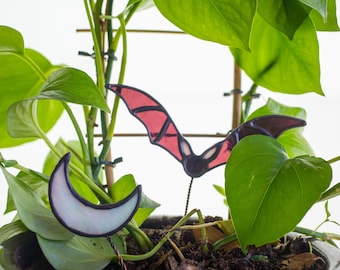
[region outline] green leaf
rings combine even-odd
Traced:
[[[51,102],[51,100],[58,100],[66,102],[71,102],[94,106],[107,111],[109,110],[105,100],[97,87],[89,76],[85,73],[79,70],[71,68],[62,68],[52,73],[43,85],[39,94],[31,98],[19,101],[9,107],[7,113],[7,123],[11,123],[7,127],[8,134],[14,138],[29,138],[33,137],[37,138],[41,138],[43,134],[41,125],[49,122],[48,114],[46,110],[52,113],[55,108]],[[45,104],[40,111],[36,101],[39,100],[39,104]],[[39,115],[44,115],[40,117],[41,124],[39,121]]]
[[[0,245],[1,245],[6,241],[11,238],[15,236],[25,232],[28,230],[26,226],[23,224],[21,220],[18,220],[7,224],[0,228]]]
[[[294,107],[288,106],[278,102],[271,98],[268,98],[268,99],[265,105],[259,108],[250,115],[248,116],[247,121],[248,121],[255,118],[266,115],[270,115],[274,114],[290,116],[306,120],[306,111],[302,108],[298,107]]]
[[[14,29],[4,26],[0,26],[0,109],[0,147],[8,147],[22,144],[33,139],[14,139],[9,136],[7,132],[6,111],[10,105],[20,100],[31,97],[36,94],[48,74],[59,67],[54,66],[43,56],[34,50],[24,49],[24,42],[20,33]],[[45,102],[44,106],[39,107],[38,117],[40,120],[42,115],[49,120],[41,124],[43,130],[46,132],[52,127],[60,116],[63,108],[54,104]]]
[[[27,185],[47,204],[48,202],[47,188],[47,184],[49,180],[47,176],[40,173],[32,170],[29,170],[26,172],[21,171],[16,177],[26,184]],[[5,212],[3,213],[8,213],[12,211],[16,210],[12,195],[9,189],[8,191],[7,202]]]
[[[310,8],[308,9],[298,1],[294,0],[258,0],[258,6],[257,11],[260,16],[268,23],[275,28],[283,33],[291,40],[292,40],[296,31],[300,26],[309,14]]]
[[[59,67],[53,66],[46,58],[36,51],[28,49],[23,50],[19,49],[24,46],[21,35],[16,30],[12,29],[13,34],[4,37],[4,39],[0,39],[0,48],[8,51],[0,51],[0,133],[0,147],[8,147],[18,145],[32,140],[32,138],[28,139],[12,139],[7,132],[6,112],[10,105],[21,100],[32,97],[39,92],[39,89],[48,74]],[[38,113],[37,118],[41,121],[40,125],[45,132],[51,129],[63,111],[63,107],[55,101],[46,101],[38,105]],[[14,35],[20,35],[20,37],[15,38]],[[40,120],[45,119],[44,122]]]
[[[281,135],[277,140],[281,145],[283,145],[287,153],[288,157],[292,158],[295,157],[305,155],[314,155],[314,152],[312,148],[302,134],[303,128],[295,128],[298,130],[288,130]]]
[[[38,172],[32,171],[34,170],[28,170],[30,171],[26,172],[21,171],[16,177],[18,179],[23,182],[31,188],[38,196],[40,198],[47,204],[49,202],[48,197],[48,183],[49,179],[47,175],[44,175]]]
[[[14,201],[16,208],[21,219],[25,226],[34,232],[46,238],[60,240],[69,239],[73,234],[63,227],[56,219],[51,211],[47,209],[42,200],[30,187],[19,179],[15,177],[2,167],[1,168],[6,179]]]
[[[0,143],[0,147],[5,147],[17,145],[32,140],[32,137],[39,138],[39,133],[38,126],[46,133],[55,123],[63,111],[63,107],[57,100],[93,106],[109,112],[109,110],[102,94],[90,77],[82,71],[70,68],[63,68],[56,71],[57,67],[53,67],[47,59],[40,54],[32,50],[19,49],[24,46],[21,35],[15,30],[11,28],[10,34],[3,34],[4,40],[0,40],[0,46],[3,50],[0,53],[0,93],[1,97],[0,106],[0,135],[2,139]],[[43,99],[46,101],[39,101],[37,108],[33,108],[31,102],[26,99]],[[14,103],[11,114],[7,123],[5,120],[6,111]],[[10,138],[7,132],[7,128],[10,129],[11,135],[15,138],[29,138],[31,139],[17,140]],[[25,112],[31,112],[29,115],[23,114]],[[17,103],[21,100],[24,104]],[[34,124],[31,129],[29,125]],[[42,85],[41,93],[39,92]],[[46,77],[51,73],[50,77]]]
[[[12,193],[11,195],[10,189],[8,189],[7,196],[6,209],[5,207],[4,214],[6,214],[16,210],[15,204],[13,200]]]
[[[103,237],[99,238],[87,238],[76,235],[67,241],[56,241],[48,240],[38,235],[38,242],[45,256],[54,268],[64,270],[72,270],[76,269],[89,270],[104,269],[106,265],[108,265],[113,257],[114,252],[107,240]]]
[[[218,193],[224,197],[224,200],[223,201],[226,206],[228,206],[227,200],[225,199],[226,195],[224,187],[214,184],[213,185],[213,186]]]
[[[60,153],[64,153],[71,152],[72,154],[72,163],[83,171],[82,152],[81,147],[79,141],[73,141],[65,142],[61,139],[56,143],[55,147]],[[88,185],[81,181],[71,172],[70,175],[70,179],[72,186],[80,196],[84,198],[94,204],[98,204],[98,198],[88,186]],[[47,175],[51,175],[56,166],[60,159],[56,157],[54,153],[50,151],[47,156],[44,163],[43,168],[43,173]],[[99,175],[102,177],[102,174]]]
[[[319,199],[321,194],[329,186],[332,176],[332,170],[327,162],[319,158],[304,156],[289,159],[282,146],[274,139],[267,136],[255,135],[244,138],[234,147],[225,170],[225,187],[232,218],[242,250],[245,251],[246,247],[253,244],[258,246],[275,241],[280,237],[294,229],[314,203]]]
[[[131,8],[131,6],[139,2],[141,3],[139,5],[137,11],[143,11],[150,8],[155,6],[154,1],[152,0],[129,0],[127,7],[127,9]]]
[[[43,100],[39,101],[35,99],[29,99],[20,101],[10,106],[8,109],[6,117],[6,122],[10,124],[7,125],[7,131],[9,135],[13,138],[41,138],[48,128],[44,128],[44,126],[48,125],[49,117],[50,115],[52,118],[51,122],[55,123],[55,122],[59,117],[62,111],[61,107],[57,104],[47,100]],[[41,122],[39,118],[43,120]]]
[[[333,186],[323,193],[320,199],[320,201],[332,199],[333,198],[339,196],[340,192],[340,183],[338,183],[334,185]]]
[[[6,53],[10,52],[22,54],[24,53],[24,41],[22,35],[16,30],[12,28],[5,26],[0,26],[0,54],[2,53]]]
[[[28,100],[16,103],[10,107],[7,113],[7,117],[6,121],[11,124],[8,127],[8,134],[14,138],[23,138],[32,137],[41,138],[41,135],[40,131],[41,129],[38,122],[36,113],[37,109],[37,100]]]
[[[192,35],[201,39],[216,42],[221,44],[244,49],[249,51],[249,38],[252,27],[253,19],[256,9],[256,1],[244,1],[240,0],[234,1],[212,0],[211,1],[199,0],[154,0],[155,5],[166,18],[182,30]]]
[[[127,174],[119,179],[112,185],[110,189],[110,193],[112,198],[115,203],[118,202],[126,197],[134,190],[137,185],[133,175],[129,174]]]
[[[6,269],[11,270],[13,269],[9,267],[8,264],[8,263],[5,257],[6,257],[5,255],[5,251],[3,247],[0,246],[0,267],[2,267],[2,269]]]
[[[315,10],[311,10],[310,16],[315,26],[318,31],[339,31],[340,29],[338,25],[337,18],[336,0],[328,0],[327,12],[327,16],[323,17],[320,13]]]
[[[225,193],[225,189],[221,186],[214,184],[213,185],[213,186],[218,193],[223,196],[227,195]]]
[[[110,189],[110,193],[114,201],[117,202],[123,199],[129,195],[134,189],[137,185],[133,175],[129,174],[122,177],[117,181],[114,184]],[[141,202],[139,208],[133,218],[136,223],[140,226],[151,214],[156,208],[160,206],[159,204],[148,197],[142,192],[142,197]]]
[[[40,94],[34,98],[41,99],[50,99],[57,100],[96,107],[104,111],[109,112],[109,109],[103,96],[103,95],[98,88],[91,78],[84,72],[80,70],[66,67],[67,68],[62,68],[52,73],[47,79],[43,86],[42,86]]]
[[[319,51],[317,38],[313,24],[308,17],[295,33],[293,40],[289,40],[285,35],[272,27],[259,16],[255,16],[250,43],[251,52],[249,52],[235,48],[230,48],[233,54],[235,59],[240,66],[256,84],[277,92],[292,94],[300,94],[308,92],[315,92],[319,94],[323,94],[321,88],[320,77]]]
[[[138,209],[133,218],[134,220],[137,224],[137,226],[141,226],[144,222],[152,213],[156,208],[160,206],[160,204],[154,201],[147,196],[146,197],[145,193],[142,193],[142,196],[141,203]]]
[[[330,0],[299,0],[300,2],[305,4],[305,5],[310,7],[316,11],[324,18],[328,17],[327,16],[327,2]]]
[[[17,163],[17,161],[15,160],[6,160],[2,155],[0,151],[0,164],[5,167],[6,167],[6,168],[15,166]]]
[[[306,139],[304,138],[303,133],[304,127],[296,128],[285,131],[278,139],[278,143],[279,141],[285,148],[289,157],[293,157],[303,155],[313,155],[314,153],[311,147]],[[247,121],[254,118],[266,115],[271,115],[273,114],[290,116],[306,120],[306,113],[303,108],[287,106],[269,98],[266,104],[255,111],[247,118]]]

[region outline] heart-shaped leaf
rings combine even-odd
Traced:
[[[29,229],[47,239],[62,240],[68,239],[74,235],[62,226],[56,219],[53,214],[44,204],[41,198],[27,185],[19,179],[14,176],[8,172],[5,168],[1,167],[1,168],[6,179],[10,190],[11,190],[12,197],[19,215],[22,221],[25,225]]]
[[[62,68],[54,72],[49,76],[44,84],[41,89],[41,92],[34,98],[41,99],[48,99],[57,100],[96,107],[108,113],[109,109],[103,96],[103,95],[98,88],[91,78],[84,72],[80,70],[73,68]]]
[[[267,88],[273,91],[291,94],[300,94],[308,92],[314,92],[321,94],[319,54],[318,42],[314,26],[310,18],[308,16],[295,33],[294,37],[291,41],[283,34],[264,21],[260,15],[255,15],[250,42],[250,52],[235,48],[230,48],[233,54],[235,59],[240,66],[256,84]]]
[[[275,241],[280,237],[294,229],[311,207],[319,198],[329,185],[332,177],[332,170],[327,162],[319,158],[304,156],[289,159],[282,146],[274,139],[267,136],[255,135],[244,138],[234,147],[225,170],[225,184],[226,194],[236,232],[241,246],[244,252],[248,245],[254,245],[258,246]]]
[[[38,116],[37,101],[38,100],[42,103],[47,101],[44,99],[56,100],[94,106],[106,111],[109,110],[105,100],[97,87],[89,76],[85,73],[79,70],[71,68],[63,68],[53,72],[42,87],[41,92],[37,95],[31,98],[20,101],[10,106],[7,112],[7,123],[12,123],[7,127],[9,135],[15,138],[21,138],[34,137],[38,138],[42,137],[43,132],[39,122]]]
[[[309,13],[310,9],[305,6],[298,1],[272,0],[258,0],[258,6],[257,11],[262,18],[272,26],[286,35],[290,39],[292,39],[296,31],[307,17]]]
[[[22,35],[16,30],[12,28],[5,26],[0,26],[0,54],[2,53],[6,53],[10,52],[14,53],[23,54],[24,52],[24,41]]]
[[[41,86],[44,80],[48,74],[60,67],[54,66],[43,56],[34,50],[25,49],[24,52],[13,46],[19,44],[20,40],[15,39],[15,43],[10,49],[8,45],[12,42],[11,38],[18,32],[13,29],[10,30],[15,34],[8,34],[4,39],[0,39],[0,47],[8,50],[0,52],[0,133],[0,147],[6,147],[19,145],[33,139],[12,139],[7,132],[6,112],[10,105],[21,100],[31,97],[38,93]],[[63,108],[59,102],[53,101],[43,101],[38,106],[37,118],[39,119],[41,128],[46,132],[53,126],[62,113]]]
[[[271,98],[268,98],[266,104],[256,110],[248,116],[247,121],[261,116],[274,114],[290,116],[306,120],[306,111],[302,108],[298,107],[294,107],[288,106],[278,102]]]
[[[285,131],[277,140],[283,145],[286,150],[289,157],[293,157],[303,155],[313,155],[314,153],[311,147],[307,141],[303,136],[303,132],[304,128],[300,127],[301,128],[296,128]],[[277,115],[283,115],[290,116],[306,120],[306,113],[304,109],[297,107],[293,107],[287,106],[269,98],[266,104],[255,111],[247,118],[247,121],[261,116],[274,114]]]
[[[154,0],[156,6],[163,15],[174,24],[186,32],[201,39],[216,42],[221,44],[244,49],[249,51],[249,38],[252,27],[253,18],[256,10],[256,1],[244,1],[240,0],[234,1],[222,1],[214,0],[210,1],[200,0]]]
[[[0,136],[0,147],[6,147],[18,145],[32,140],[33,137],[39,138],[36,128],[29,129],[25,122],[33,122],[27,115],[19,113],[32,105],[26,104],[19,108],[15,108],[9,123],[6,120],[6,113],[9,107],[13,104],[17,105],[19,101],[26,102],[27,99],[45,99],[45,101],[39,101],[34,116],[38,121],[40,127],[45,133],[52,128],[63,111],[63,107],[58,100],[97,107],[105,111],[109,111],[102,94],[90,77],[80,70],[69,68],[63,68],[59,71],[60,66],[54,66],[43,56],[34,50],[24,49],[24,42],[20,33],[12,28],[0,26]],[[11,138],[7,132],[7,127],[12,128],[12,134],[16,139]],[[16,123],[24,124],[23,126],[13,127]],[[12,123],[13,118],[22,118],[16,120]],[[19,132],[13,132],[17,127]]]

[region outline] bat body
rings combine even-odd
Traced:
[[[105,87],[112,91],[120,97],[125,103],[130,113],[143,123],[147,131],[150,142],[163,148],[179,161],[183,166],[186,173],[191,177],[196,178],[201,176],[208,171],[216,167],[226,163],[234,146],[243,138],[250,135],[258,134],[270,136],[276,138],[284,131],[291,128],[304,126],[307,123],[303,120],[292,117],[279,115],[274,115],[259,117],[246,122],[230,132],[226,138],[210,147],[200,155],[196,155],[193,151],[188,141],[181,135],[172,119],[163,106],[151,96],[145,92],[136,88],[128,86],[111,84]]]

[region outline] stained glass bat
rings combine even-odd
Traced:
[[[210,147],[200,155],[196,155],[193,151],[189,143],[181,134],[178,130],[174,122],[164,107],[160,103],[147,93],[139,89],[124,85],[110,84],[105,87],[112,91],[120,97],[125,103],[130,113],[143,123],[146,129],[151,143],[160,146],[168,152],[182,164],[186,173],[194,179],[201,176],[210,170],[216,167],[226,163],[234,146],[243,138],[250,135],[259,134],[270,136],[276,138],[287,129],[304,126],[306,122],[300,119],[292,117],[280,115],[269,115],[256,118],[244,123],[229,133],[226,138]]]

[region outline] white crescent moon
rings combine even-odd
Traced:
[[[124,199],[115,204],[97,205],[86,200],[79,195],[70,184],[68,166],[71,155],[67,153],[59,162],[52,173],[49,184],[49,199],[52,210],[58,221],[71,231],[79,235],[90,237],[108,236],[113,234],[123,228],[132,218],[139,206],[141,199],[141,186],[137,186],[131,194]]]

